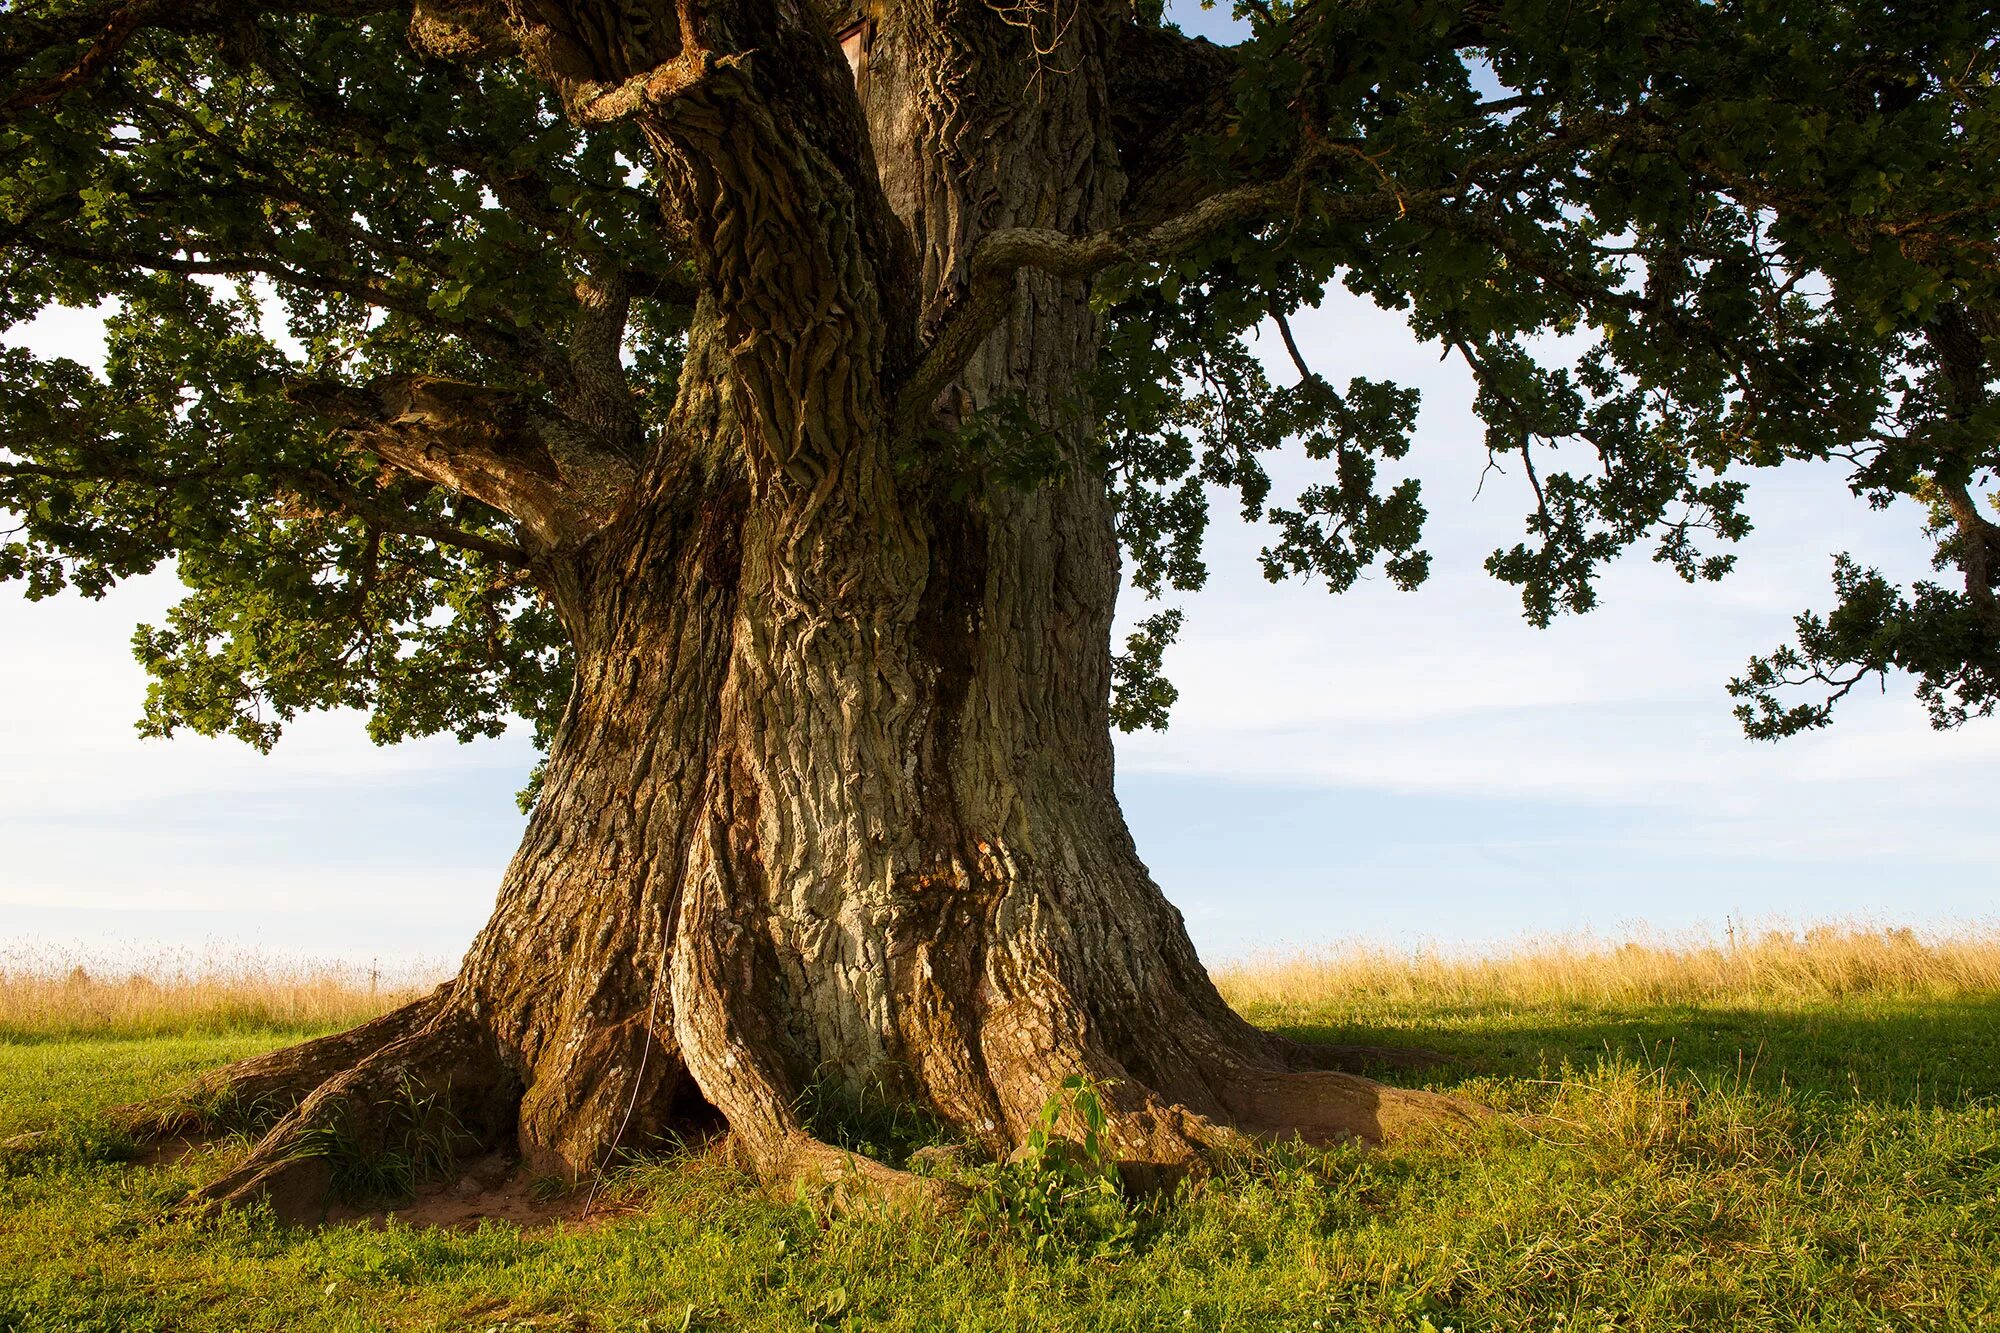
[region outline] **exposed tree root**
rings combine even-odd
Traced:
[[[1300,1139],[1317,1147],[1347,1141],[1377,1146],[1433,1142],[1473,1132],[1497,1117],[1493,1110],[1451,1095],[1392,1086],[1358,1075],[1326,1070],[1297,1071],[1248,1059],[1231,1059],[1210,1067],[1207,1082],[1214,1098],[1199,1107],[1168,1101],[1114,1071],[1095,1076],[1107,1120],[1104,1135],[1128,1187],[1148,1192],[1205,1169],[1219,1156],[1234,1156],[1262,1143]],[[1082,1128],[1066,1104],[1057,1117],[1056,1132],[1071,1139],[1081,1138]],[[1374,1050],[1364,1048],[1371,1064],[1382,1064]]]
[[[896,1168],[824,1141],[802,1117],[796,1057],[761,922],[726,907],[747,901],[709,878],[683,900],[678,939],[659,999],[620,1021],[608,1003],[578,1006],[568,1020],[573,1036],[544,1043],[532,1061],[495,1033],[494,1017],[451,986],[353,1030],[241,1062],[204,1077],[193,1094],[121,1109],[116,1119],[136,1137],[154,1139],[211,1130],[224,1121],[275,1121],[240,1166],[198,1193],[199,1206],[218,1209],[264,1199],[281,1218],[316,1221],[338,1195],[411,1193],[473,1151],[518,1152],[529,1170],[598,1171],[635,1124],[656,1135],[697,1115],[726,1123],[733,1153],[770,1191],[834,1211],[942,1212],[962,1204],[967,1191],[950,1182]],[[1159,1006],[1121,1005],[1094,1021],[1096,1005],[1051,970],[1027,972],[1010,1002],[987,1007],[976,1022],[931,1025],[893,1095],[925,1107],[994,1156],[1017,1150],[1041,1125],[1074,1142],[1085,1137],[1070,1079],[1087,1079],[1103,1113],[1095,1132],[1131,1189],[1153,1191],[1264,1141],[1395,1143],[1462,1133],[1490,1120],[1492,1113],[1455,1097],[1385,1085],[1348,1069],[1436,1065],[1443,1058],[1421,1049],[1309,1045],[1256,1029],[1201,992],[1199,971],[1159,987]],[[1119,1059],[1104,1043],[1107,1029],[1121,1038]]]
[[[1086,1132],[1075,1097],[1064,1091],[1065,1071],[1084,1073],[1103,1110],[1101,1137],[1127,1188],[1143,1193],[1166,1188],[1222,1158],[1253,1150],[1257,1143],[1298,1139],[1319,1147],[1348,1140],[1374,1146],[1425,1143],[1465,1135],[1493,1122],[1497,1113],[1465,1099],[1422,1090],[1400,1088],[1350,1073],[1295,1065],[1350,1060],[1378,1068],[1391,1063],[1419,1066],[1440,1063],[1443,1057],[1409,1048],[1316,1047],[1280,1040],[1274,1048],[1256,1040],[1251,1052],[1209,1063],[1204,1080],[1213,1093],[1197,1107],[1165,1098],[1105,1057],[1048,1051],[1031,1068],[987,1069],[1010,1129],[1006,1137],[1016,1155],[1026,1151],[1022,1126],[1046,1122],[1052,1109],[1056,1136],[1079,1142]],[[963,1192],[830,1146],[799,1130],[780,1094],[781,1081],[741,1058],[728,1061],[734,1085],[759,1089],[756,1118],[771,1131],[762,1139],[738,1126],[734,1138],[740,1156],[768,1188],[781,1192],[805,1188],[833,1207],[950,1208],[968,1196]]]
[[[1270,1072],[1246,1070],[1226,1094],[1233,1122],[1244,1132],[1264,1138],[1297,1136],[1318,1146],[1351,1138],[1375,1145],[1424,1141],[1474,1129],[1494,1118],[1494,1112],[1464,1099],[1426,1091],[1399,1088],[1351,1074],[1330,1071]]]
[[[207,1207],[235,1206],[264,1199],[278,1216],[291,1221],[318,1220],[335,1194],[373,1186],[407,1190],[448,1169],[459,1155],[504,1140],[511,1128],[519,1094],[490,1040],[476,1023],[445,1009],[424,1026],[383,1045],[321,1083],[263,1137],[239,1167],[199,1192],[197,1201]]]
[[[962,1205],[970,1196],[966,1189],[947,1181],[894,1168],[868,1156],[842,1149],[799,1131],[778,1142],[740,1149],[767,1190],[781,1195],[791,1193],[828,1210],[841,1213],[880,1211],[896,1214],[930,1214],[946,1212]]]
[[[532,1071],[519,1110],[518,1149],[527,1168],[539,1175],[560,1177],[573,1182],[603,1168],[617,1151],[656,1145],[679,1128],[701,1125],[711,1114],[680,1057],[666,1013],[639,1012],[625,1021],[580,1029],[573,1040],[554,1043]]]
[[[423,1029],[443,1011],[452,989],[448,982],[427,995],[351,1029],[240,1061],[203,1075],[194,1084],[165,1097],[114,1108],[106,1117],[141,1144],[175,1136],[209,1134],[224,1129],[255,1128],[282,1118],[320,1086],[350,1070],[379,1051]]]
[[[452,988],[448,982],[427,995],[351,1029],[260,1055],[205,1073],[189,1085],[166,1096],[110,1108],[101,1117],[109,1127],[143,1145],[179,1138],[200,1138],[228,1130],[260,1128],[282,1118],[320,1086],[346,1072],[385,1047],[420,1030],[442,1011]],[[0,1146],[12,1152],[34,1152],[53,1138],[48,1132],[33,1132],[11,1137]]]
[[[264,1200],[287,1221],[319,1221],[340,1194],[413,1188],[452,1170],[453,1158],[479,1150],[517,1149],[523,1098],[483,1025],[448,1004],[448,987],[356,1029],[226,1067],[202,1078],[196,1094],[118,1109],[116,1121],[139,1137],[157,1139],[212,1130],[216,1102],[289,1106],[238,1167],[200,1192],[194,1202],[211,1209]],[[1495,1118],[1491,1110],[1449,1095],[1394,1087],[1346,1072],[1296,1067],[1310,1062],[1433,1063],[1430,1052],[1311,1046],[1281,1041],[1213,1067],[1206,1080],[1213,1094],[1197,1107],[1164,1099],[1121,1067],[1049,1054],[1036,1068],[989,1072],[1010,1126],[1000,1137],[1009,1144],[1055,1100],[1057,1136],[1080,1140],[1083,1131],[1061,1090],[1061,1070],[1084,1063],[1104,1106],[1103,1138],[1129,1188],[1149,1193],[1261,1142],[1298,1137],[1317,1146],[1350,1139],[1370,1144],[1422,1142],[1473,1131]],[[788,1084],[720,1005],[696,1006],[680,1035],[695,1037],[721,1078],[732,1151],[768,1190],[835,1212],[943,1213],[970,1197],[960,1185],[894,1167],[816,1138],[801,1122]],[[638,1088],[688,1105],[685,1068],[673,1050],[659,1051],[661,1076],[630,1070],[613,1085],[622,1093]]]

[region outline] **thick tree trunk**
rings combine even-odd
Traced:
[[[1060,31],[1021,27],[988,5],[897,7],[877,18],[861,78],[860,162],[827,159],[829,132],[688,98],[647,128],[711,284],[696,319],[671,438],[633,507],[550,578],[577,645],[577,684],[533,818],[490,921],[449,989],[379,1027],[311,1046],[265,1060],[258,1077],[291,1067],[302,1103],[213,1195],[308,1200],[325,1180],[296,1147],[312,1126],[343,1118],[362,1142],[391,1133],[380,1111],[409,1080],[448,1098],[471,1134],[514,1141],[539,1171],[588,1172],[619,1146],[645,1147],[684,1122],[724,1123],[764,1177],[919,1188],[911,1177],[848,1161],[811,1138],[797,1108],[811,1086],[918,1104],[998,1155],[1017,1145],[1066,1076],[1085,1075],[1104,1087],[1117,1152],[1136,1168],[1176,1168],[1243,1131],[1380,1137],[1465,1114],[1451,1102],[1324,1071],[1353,1053],[1303,1049],[1253,1029],[1225,1007],[1133,847],[1114,794],[1108,714],[1110,626],[1119,579],[1113,517],[1077,397],[1098,340],[1083,280],[1022,276],[1010,322],[984,343],[936,408],[944,426],[1013,398],[1063,447],[1065,479],[1030,491],[936,473],[895,431],[890,396],[914,344],[967,297],[973,245],[992,228],[1029,225],[1079,234],[1111,223],[1123,187],[1109,133],[1100,30],[1085,10]],[[817,115],[855,117],[845,84],[825,87]],[[874,171],[893,218],[842,181]],[[783,44],[766,33],[760,59],[768,78]],[[786,77],[827,82],[809,54]]]

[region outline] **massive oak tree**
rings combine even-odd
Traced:
[[[1487,452],[1529,504],[1524,540],[1488,561],[1537,622],[1589,606],[1602,562],[1639,543],[1689,579],[1721,578],[1745,529],[1743,468],[1844,457],[1861,497],[1929,506],[1943,579],[1908,588],[1842,560],[1838,605],[1734,684],[1753,735],[1815,727],[1858,679],[1909,670],[1941,725],[1991,710],[2000,687],[2000,537],[1982,493],[2000,459],[1995,22],[1978,4],[1603,0],[1557,6],[1446,0],[1242,0],[1250,37],[1231,49],[1182,36],[1149,0],[94,0],[41,0],[0,16],[0,322],[111,302],[103,370],[7,347],[0,375],[0,575],[89,595],[172,558],[187,598],[135,643],[155,679],[142,725],[272,741],[298,709],[362,707],[379,739],[534,722],[548,746],[523,843],[455,980],[365,1027],[226,1069],[217,1090],[289,1111],[214,1196],[309,1199],[327,1183],[312,1135],[380,1143],[414,1092],[541,1169],[576,1173],[691,1124],[723,1126],[766,1179],[922,1188],[825,1146],[800,1108],[825,1090],[913,1104],[998,1155],[1016,1146],[1066,1077],[1097,1080],[1123,1162],[1172,1170],[1245,1133],[1384,1136],[1465,1116],[1457,1104],[1343,1072],[1367,1053],[1302,1046],[1252,1028],[1224,1006],[1131,843],[1113,793],[1110,726],[1159,725],[1173,696],[1158,668],[1179,613],[1165,606],[1115,653],[1110,628],[1122,574],[1151,597],[1197,586],[1208,507],[1227,503],[1272,526],[1265,571],[1347,586],[1372,568],[1409,587],[1428,572],[1416,485],[1394,477],[1416,415],[1414,392],[1305,361],[1286,319],[1337,283],[1393,309],[1475,377]],[[1327,465],[1322,482],[1275,497],[1260,456],[1288,443]],[[1263,329],[1290,357],[1274,378],[1245,342]]]

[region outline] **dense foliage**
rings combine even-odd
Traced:
[[[2000,531],[1984,507],[2000,461],[2000,42],[1994,14],[1978,3],[1614,0],[1567,6],[1399,1],[1243,5],[1251,29],[1190,145],[1191,171],[1221,189],[1273,182],[1281,204],[1134,257],[1099,280],[1107,333],[1100,374],[1075,399],[1096,423],[1136,586],[1150,597],[1200,586],[1207,514],[1221,502],[1274,527],[1264,571],[1345,588],[1374,566],[1403,588],[1426,578],[1421,497],[1394,469],[1410,448],[1416,393],[1363,375],[1337,387],[1299,357],[1285,318],[1339,284],[1392,310],[1472,371],[1492,461],[1528,484],[1524,540],[1487,560],[1536,623],[1592,607],[1603,563],[1637,545],[1690,580],[1722,578],[1746,530],[1744,470],[1799,460],[1845,459],[1867,504],[1914,497],[1932,516],[1940,580],[1906,587],[1842,557],[1831,612],[1800,616],[1795,637],[1732,684],[1749,734],[1773,737],[1824,724],[1837,697],[1871,674],[1911,672],[1939,726],[1991,712],[2000,695]],[[358,3],[162,7],[40,0],[0,18],[0,329],[59,305],[113,309],[103,370],[7,346],[0,381],[0,506],[15,516],[0,568],[35,598],[69,587],[89,595],[171,559],[189,596],[135,645],[155,680],[145,727],[233,733],[264,746],[298,709],[361,706],[377,737],[490,733],[518,714],[549,728],[568,693],[567,634],[538,595],[525,539],[509,516],[388,463],[335,409],[384,376],[437,376],[517,405],[579,398],[578,346],[617,341],[635,452],[663,432],[691,289],[630,126],[578,128],[517,60],[414,51],[407,7]],[[1161,725],[1173,696],[1159,669],[1179,613],[1146,618],[1119,664],[1118,724]],[[1276,498],[1260,458],[1287,446],[1329,463],[1323,482]],[[1274,327],[1296,365],[1276,383],[1246,340]]]
[[[540,89],[506,66],[474,71],[412,56],[395,21],[303,17],[234,23],[224,33],[143,32],[87,91],[44,103],[16,100],[0,133],[0,320],[15,326],[50,305],[113,306],[104,371],[10,347],[0,388],[0,502],[22,520],[0,563],[35,598],[71,585],[89,596],[171,557],[190,592],[162,629],[141,629],[134,646],[155,677],[144,727],[232,733],[266,747],[300,708],[368,707],[377,740],[448,730],[466,737],[494,732],[516,713],[548,726],[568,693],[563,633],[533,594],[505,518],[346,447],[334,425],[297,401],[316,380],[422,372],[538,394],[563,373],[563,331],[579,320],[579,285],[626,265],[672,270],[648,222],[658,210],[630,178],[632,145],[614,133],[585,138],[568,128]],[[674,321],[641,303],[626,329],[635,363],[660,382],[672,381]],[[32,88],[49,55],[35,53],[36,19],[10,16],[0,51],[15,88]]]
[[[2000,686],[2000,530],[1979,506],[2000,462],[2000,285],[1999,24],[1986,6],[1806,3],[1243,7],[1255,34],[1214,152],[1238,169],[1319,158],[1287,214],[1249,232],[1219,236],[1132,281],[1110,350],[1118,397],[1112,435],[1140,588],[1198,587],[1208,484],[1234,487],[1246,515],[1275,521],[1267,574],[1318,573],[1337,591],[1378,558],[1398,587],[1424,578],[1414,483],[1378,488],[1378,464],[1408,450],[1414,396],[1361,378],[1339,394],[1300,360],[1296,386],[1271,387],[1242,338],[1273,320],[1298,361],[1283,315],[1319,299],[1330,281],[1408,315],[1412,330],[1471,368],[1489,456],[1525,476],[1533,503],[1524,541],[1489,557],[1489,572],[1519,586],[1531,622],[1591,608],[1602,564],[1641,542],[1687,580],[1722,578],[1733,559],[1718,547],[1748,532],[1743,472],[1792,460],[1849,460],[1855,494],[1877,508],[1911,496],[1929,508],[1943,582],[1905,589],[1841,556],[1833,613],[1799,617],[1797,644],[1756,661],[1732,687],[1747,732],[1770,738],[1826,723],[1834,699],[1871,673],[1912,672],[1938,726],[1992,711]],[[1336,463],[1333,481],[1275,507],[1257,454],[1291,440]],[[1782,687],[1816,683],[1830,696],[1787,702]],[[1387,192],[1393,208],[1358,211],[1353,200]]]

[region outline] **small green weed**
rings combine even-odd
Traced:
[[[1108,1123],[1100,1087],[1085,1076],[1070,1076],[1045,1103],[1016,1157],[996,1169],[987,1187],[976,1196],[972,1212],[998,1235],[1025,1243],[1037,1255],[1082,1251],[1099,1256],[1128,1251],[1138,1230],[1134,1206],[1123,1192],[1117,1159],[1107,1137]],[[1078,1128],[1074,1139],[1057,1133],[1065,1122]]]

